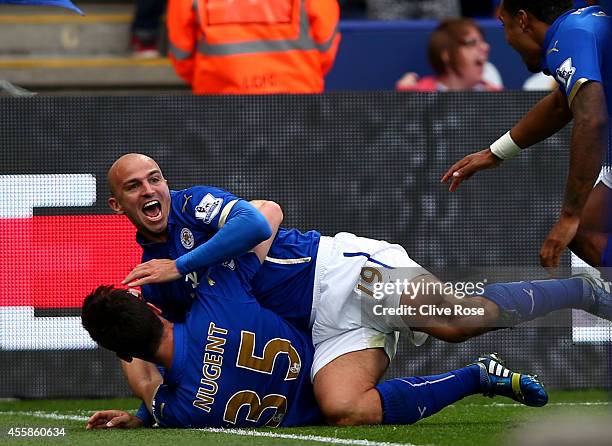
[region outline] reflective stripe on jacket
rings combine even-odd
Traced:
[[[324,88],[323,76],[331,67],[336,54],[340,38],[337,28],[339,17],[339,6],[337,0],[170,0],[168,5],[167,24],[170,44],[169,55],[179,76],[189,83],[196,94],[216,93],[224,94],[299,93],[313,93],[322,92]]]

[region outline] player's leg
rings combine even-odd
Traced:
[[[340,425],[381,424],[383,417],[380,397],[375,387],[388,367],[389,359],[383,348],[371,348],[358,351],[350,352],[336,358],[322,368],[315,374],[313,383],[315,396],[321,410],[329,424]]]
[[[444,407],[466,396],[484,391],[481,379],[486,380],[480,366],[473,365],[441,375],[422,377],[409,377],[378,384],[395,352],[396,338],[394,334],[386,335],[367,328],[361,328],[337,335],[316,346],[312,370],[315,397],[328,423],[334,425],[393,424],[410,424],[435,413]],[[385,347],[367,348],[368,345],[380,345],[383,338],[388,338]]]
[[[496,395],[505,396],[529,406],[536,407],[544,406],[548,400],[547,393],[535,376],[517,373],[506,368],[496,355],[492,354],[480,358],[474,363],[462,368],[438,375],[421,377],[398,378],[386,381],[375,387],[380,394],[383,408],[383,424],[412,424],[436,413],[451,404],[467,396],[480,393],[492,397]]]
[[[387,318],[387,324],[401,330],[408,328],[414,329],[435,337],[446,342],[458,343],[500,327],[500,310],[498,305],[490,300],[477,297],[473,298],[458,297],[450,293],[443,292],[444,288],[443,284],[433,275],[423,275],[414,278],[421,290],[431,290],[409,295],[404,294],[399,297],[399,306],[403,308],[409,308],[413,310],[411,314],[404,314],[399,318]],[[397,306],[398,299],[392,296],[384,302],[388,306]]]
[[[537,318],[559,309],[574,308],[587,310],[605,318],[612,317],[612,297],[596,284],[583,278],[577,278],[492,284],[484,287],[483,295],[466,298],[445,292],[446,287],[436,278],[411,259],[401,246],[352,236],[335,237],[343,253],[340,259],[332,263],[327,274],[320,284],[323,294],[327,289],[332,298],[321,300],[321,308],[317,309],[317,318],[324,326],[343,329],[351,329],[362,326],[372,328],[383,333],[398,331],[410,333],[414,329],[448,342],[461,342],[494,329],[511,326]],[[603,307],[611,307],[609,312],[593,311],[597,295],[610,302]],[[397,287],[385,287],[399,281],[402,285],[401,290]],[[363,263],[350,260],[364,257]],[[319,341],[314,334],[315,345]],[[352,321],[352,325],[346,325],[347,321]]]
[[[394,330],[401,327],[417,346],[424,342],[424,338],[395,320],[377,316],[372,309],[381,300],[373,299],[373,288],[367,288],[380,279],[374,268],[381,265],[385,272],[402,267],[414,278],[423,275],[424,271],[408,257],[402,247],[385,243],[356,237],[350,234],[340,234],[333,239],[333,250],[326,252],[315,282],[315,290],[320,290],[320,297],[315,296],[316,316],[313,328],[313,340],[315,344],[315,356],[312,368],[312,373],[316,396],[326,418],[332,424],[359,424],[379,422],[382,415],[381,396],[386,390],[373,391],[387,366],[389,359],[394,357],[397,339]],[[469,366],[458,371],[432,377],[411,377],[404,380],[411,383],[404,386],[400,385],[402,397],[408,397],[412,405],[408,411],[402,422],[412,422],[436,412],[445,406],[467,395],[485,391],[481,382],[481,366]],[[421,320],[422,325],[431,325],[431,321]],[[427,410],[423,411],[423,404],[430,406]],[[385,305],[397,305],[397,301]],[[385,387],[397,387],[393,383]],[[391,299],[399,298],[392,293]]]
[[[341,233],[332,238],[322,239],[319,250],[314,290],[315,321],[312,330],[315,353],[311,374],[318,402],[327,420],[333,424],[374,424],[382,421],[382,412],[379,394],[374,388],[386,370],[390,357],[394,356],[397,343],[397,336],[394,330],[377,330],[372,327],[364,327],[364,309],[362,305],[362,295],[358,288],[362,269],[376,253],[391,246],[387,243],[358,237],[351,234]],[[413,335],[414,342],[418,344],[425,341]],[[382,259],[371,264],[380,267]]]
[[[467,396],[481,393],[488,396],[501,395],[531,406],[544,406],[548,398],[543,386],[534,377],[513,372],[504,367],[494,355],[480,358],[474,363],[462,368],[438,375],[392,379],[378,384],[390,360],[383,348],[377,348],[351,352],[336,358],[319,370],[314,372],[314,392],[320,407],[328,422],[333,425],[389,424],[412,424],[435,413]]]
[[[607,186],[605,181],[598,183],[589,196],[582,213],[581,222],[576,235],[569,246],[574,253],[589,264],[596,267],[612,267],[612,242],[610,236],[612,232],[612,173],[609,173],[611,185]]]
[[[381,395],[389,400],[384,413],[388,415],[386,422],[410,423],[436,412],[442,408],[468,395],[484,392],[482,374],[482,366],[473,365],[446,374],[427,377],[408,377],[397,383],[390,383],[380,388],[376,387],[395,352],[397,340],[395,330],[399,329],[417,345],[425,341],[423,334],[411,331],[408,324],[403,324],[401,317],[379,317],[373,308],[380,304],[384,307],[398,306],[400,294],[392,293],[382,299],[374,298],[374,286],[377,282],[394,279],[392,271],[401,274],[401,278],[423,278],[425,271],[408,257],[403,248],[383,242],[360,238],[347,234],[339,234],[334,239],[333,253],[327,252],[315,288],[320,290],[313,330],[313,340],[315,344],[315,357],[311,371],[317,400],[328,422],[337,425],[375,424],[384,421]],[[417,315],[418,321],[410,320],[416,325],[440,328],[443,322],[437,323],[432,316]],[[406,404],[393,410],[392,398],[407,399]],[[454,336],[465,336],[455,326]],[[435,304],[431,299],[422,304]],[[479,324],[473,321],[472,325],[476,328]],[[444,326],[450,331],[454,327]],[[409,304],[416,305],[412,299]]]
[[[411,334],[414,329],[448,342],[461,342],[492,330],[511,326],[537,318],[559,309],[576,308],[593,312],[596,294],[605,295],[597,284],[583,278],[577,278],[492,284],[485,286],[481,296],[468,297],[447,291],[448,287],[411,259],[401,246],[361,238],[358,244],[368,246],[370,250],[354,288],[357,292],[356,300],[360,305],[351,307],[359,313],[351,318],[359,321],[359,325],[387,333],[395,330]],[[349,250],[353,244],[349,239],[342,247]],[[343,314],[347,307],[343,306],[337,313]],[[600,316],[609,318],[599,311]],[[612,302],[612,295],[606,298]],[[402,285],[386,287],[392,284]]]
[[[399,301],[401,305],[416,308],[430,308],[433,301],[438,309],[448,308],[447,313],[425,318],[417,316],[405,315],[395,318],[385,317],[385,324],[398,330],[402,324],[448,342],[461,342],[494,329],[512,326],[538,318],[557,310],[571,308],[582,309],[608,320],[612,319],[612,285],[587,276],[558,279],[491,284],[484,287],[483,295],[461,298],[448,294],[421,293],[417,297],[402,295]],[[426,280],[434,284],[437,280],[432,276],[416,278],[422,283]],[[387,305],[397,305],[391,296],[386,299]]]
[[[482,392],[481,379],[481,367],[474,364],[461,369],[440,375],[423,377],[410,377],[387,381],[377,385],[389,363],[389,359],[383,348],[376,348],[348,353],[335,359],[316,373],[313,384],[317,401],[328,423],[335,425],[390,424],[411,424],[434,413],[466,396]]]

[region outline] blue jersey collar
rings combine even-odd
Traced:
[[[546,61],[546,55],[549,47],[553,39],[556,34],[559,27],[565,20],[568,16],[576,11],[576,9],[571,9],[558,17],[549,28],[545,34],[545,38],[542,49],[542,67],[548,69]]]
[[[186,325],[182,323],[175,323],[173,327],[173,344],[174,346],[172,363],[170,368],[166,370],[164,377],[164,384],[178,384],[182,375],[185,362],[185,333]]]
[[[136,232],[136,240],[139,245],[143,248],[149,247],[157,245],[162,245],[166,243],[164,242],[154,242],[147,240],[140,232]],[[170,233],[173,223],[170,223],[170,218],[169,218],[167,227],[167,231]]]

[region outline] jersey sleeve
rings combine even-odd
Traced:
[[[576,94],[582,85],[589,81],[602,82],[600,49],[595,35],[591,31],[583,29],[567,30],[562,38],[554,41],[553,46],[547,50],[546,63],[566,97],[570,106]]]
[[[193,250],[180,256],[176,261],[176,266],[179,272],[184,275],[189,272],[207,267],[219,262],[226,261],[251,249],[271,236],[272,232],[269,224],[263,215],[248,202],[236,199],[233,195],[226,193],[218,198],[207,192],[200,201],[200,205],[194,206],[194,216],[202,221],[218,228],[218,232],[208,228],[209,232],[213,234],[210,239]]]
[[[178,204],[182,207],[177,210],[177,215],[181,215],[197,227],[206,227],[214,231],[223,227],[233,207],[239,200],[236,196],[224,190],[207,186],[197,186],[183,192],[184,197]]]
[[[152,414],[157,424],[161,427],[182,427],[184,424],[179,423],[173,411],[173,408],[176,404],[174,393],[168,385],[162,384],[158,388],[156,393],[152,401]]]
[[[154,424],[153,421],[154,420],[143,401],[139,407],[135,415],[137,417],[143,422],[143,426],[146,427],[150,427]]]

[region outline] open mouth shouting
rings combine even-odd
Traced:
[[[151,200],[147,202],[142,206],[142,211],[149,221],[154,222],[160,221],[163,217],[162,208],[161,204],[159,200]]]

